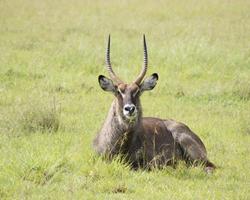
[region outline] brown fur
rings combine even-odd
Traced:
[[[165,120],[157,118],[148,117],[142,118],[142,112],[139,95],[129,100],[136,104],[138,111],[137,118],[132,121],[125,119],[122,113],[122,107],[124,104],[124,100],[118,93],[112,104],[107,117],[100,131],[94,140],[93,145],[97,153],[111,157],[120,154],[125,156],[131,164],[133,168],[143,167],[144,168],[158,167],[166,165],[174,165],[179,160],[185,160],[188,165],[199,163],[204,163],[204,167],[209,167],[216,168],[207,158],[207,155],[205,147],[199,137],[188,128],[185,124],[177,122],[173,120]],[[136,87],[135,86],[125,85],[120,85],[119,88],[122,88],[124,94],[130,97],[132,92]]]
[[[141,167],[149,169],[153,167],[159,167],[167,165],[174,165],[179,160],[185,160],[188,165],[195,165],[200,163],[204,164],[206,172],[209,172],[215,168],[215,165],[208,160],[205,146],[199,137],[194,133],[184,124],[169,119],[167,120],[150,117],[142,118],[142,110],[140,100],[140,96],[144,91],[151,90],[155,87],[159,76],[155,73],[142,81],[146,73],[148,62],[147,49],[145,35],[143,36],[144,58],[144,64],[141,72],[134,82],[130,84],[126,84],[117,77],[112,68],[110,60],[110,37],[109,35],[106,58],[107,69],[111,78],[110,80],[101,74],[98,79],[100,86],[103,90],[111,92],[115,95],[115,99],[112,104],[107,117],[102,127],[93,142],[93,146],[96,152],[101,155],[105,155],[112,159],[116,155],[120,154],[124,156],[134,169]]]

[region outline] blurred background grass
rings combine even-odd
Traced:
[[[228,199],[249,199],[249,189],[250,162],[249,157],[250,109],[250,1],[209,1],[205,0],[171,1],[55,1],[1,0],[0,5],[0,165],[0,199],[83,199],[153,199]],[[142,171],[136,172],[131,171],[118,159],[111,163],[107,163],[94,155],[91,145],[91,141],[102,124],[112,100],[112,95],[104,93],[98,86],[97,79],[98,74],[107,74],[104,68],[105,49],[108,33],[112,36],[111,49],[111,58],[115,71],[126,81],[132,81],[139,72],[142,62],[142,36],[146,33],[149,55],[149,74],[155,72],[159,73],[159,83],[152,92],[145,93],[142,97],[144,116],[155,116],[163,118],[172,118],[187,124],[199,135],[207,146],[209,158],[220,167],[213,176],[209,177],[204,174],[201,168],[187,169],[182,164],[175,170],[168,168],[161,171],[146,172]]]

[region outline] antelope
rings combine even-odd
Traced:
[[[97,154],[102,155],[111,159],[118,155],[122,155],[130,165],[132,169],[144,168],[145,169],[151,169],[155,167],[162,167],[168,165],[175,166],[178,160],[184,160],[188,166],[195,166],[200,163],[208,174],[215,169],[215,165],[208,160],[205,146],[199,137],[186,125],[171,119],[161,119],[153,117],[142,117],[142,110],[140,98],[144,91],[152,90],[156,86],[158,79],[158,74],[154,73],[150,76],[144,79],[148,66],[148,58],[146,40],[143,34],[144,61],[142,69],[136,80],[129,84],[124,83],[113,71],[110,59],[110,36],[109,34],[106,55],[106,66],[110,79],[100,74],[98,78],[99,84],[104,91],[111,92],[115,97],[109,111],[106,119],[101,129],[93,141],[93,147]]]

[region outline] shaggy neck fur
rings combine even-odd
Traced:
[[[142,117],[140,101],[137,102],[137,108],[138,110],[137,117],[133,120],[132,121],[125,118],[122,113],[122,109],[119,106],[118,100],[116,99],[115,99],[112,104],[107,117],[99,133],[95,139],[94,142],[94,147],[98,153],[111,156],[120,153],[125,153],[127,152],[130,145],[135,139],[137,137],[135,129],[136,130],[137,129],[141,122],[141,117]]]

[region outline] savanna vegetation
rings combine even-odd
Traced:
[[[243,0],[231,1],[227,0],[149,1],[74,1],[0,0],[0,199],[179,199],[250,199],[250,42],[250,1]],[[140,72],[142,61],[142,34],[146,33],[149,55],[149,74],[156,72],[160,75],[158,84],[153,91],[143,94],[142,101],[145,116],[154,116],[162,118],[172,118],[185,123],[202,138],[207,148],[209,157],[218,167],[214,174],[206,175],[201,167],[188,168],[181,162],[176,169],[167,166],[164,170],[142,171],[133,171],[119,158],[109,163],[95,155],[92,148],[92,140],[104,121],[113,97],[100,89],[97,80],[99,74],[107,74],[104,68],[104,60],[107,37],[110,32],[112,39],[111,55],[114,69],[124,80],[131,81]]]

